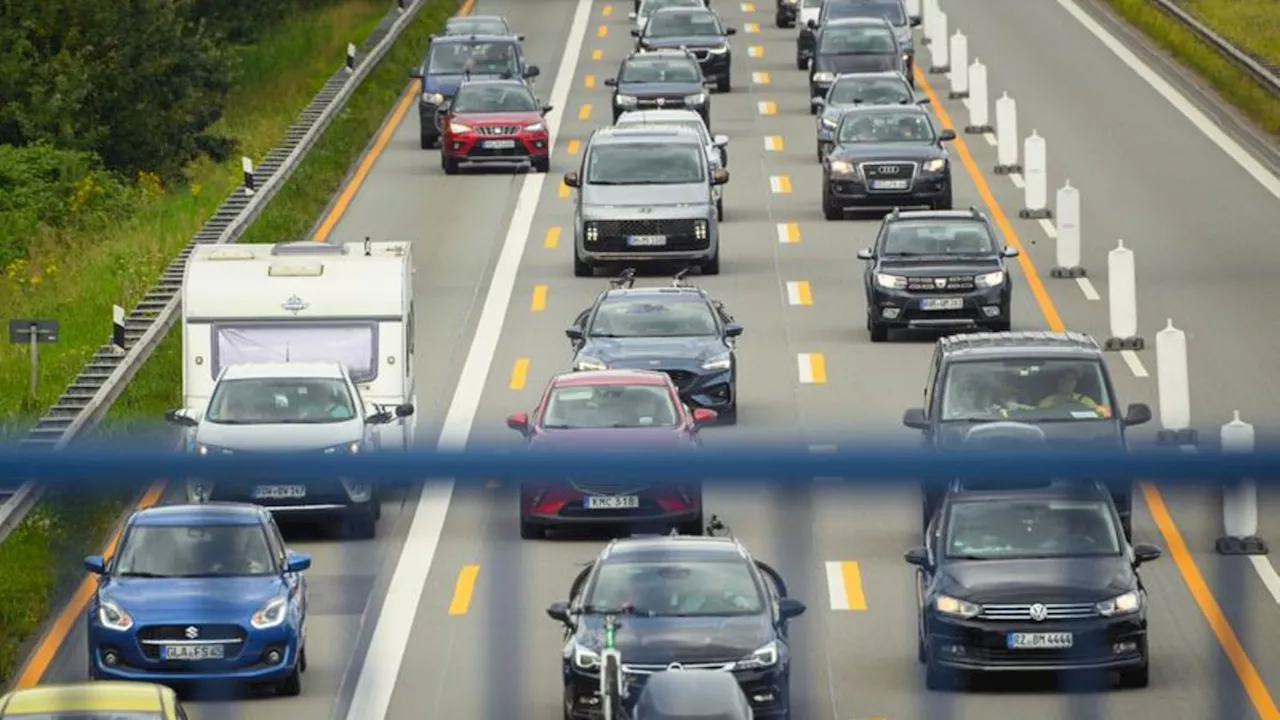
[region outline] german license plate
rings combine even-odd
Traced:
[[[483,147],[487,149],[511,149],[515,147],[515,141],[508,139],[506,140],[492,140],[484,141]]]
[[[873,180],[871,187],[878,190],[905,190],[908,186],[908,180]]]
[[[628,245],[634,247],[650,247],[665,246],[667,242],[667,237],[663,235],[644,235],[640,236],[630,236],[627,241]]]
[[[252,496],[255,499],[297,499],[304,498],[307,494],[305,485],[269,485],[267,486],[258,486],[253,489]]]
[[[929,298],[921,300],[921,309],[929,311],[958,310],[964,308],[964,303],[962,298]]]
[[[220,660],[224,658],[224,646],[219,644],[212,644],[208,645],[172,645],[162,646],[162,657],[167,660],[195,661],[206,660]]]
[[[639,500],[638,496],[589,496],[584,499],[584,505],[585,509],[600,510],[631,509],[635,509],[639,507]]]
[[[1048,650],[1073,648],[1073,633],[1007,633],[1007,645],[1009,649],[1043,649]]]

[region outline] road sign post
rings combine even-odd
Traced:
[[[32,400],[36,399],[38,390],[39,370],[39,345],[45,343],[56,343],[60,330],[59,322],[55,320],[39,319],[17,319],[9,321],[9,339],[12,344],[29,344],[31,368],[30,393]]]

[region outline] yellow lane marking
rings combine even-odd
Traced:
[[[758,34],[760,31],[758,23],[746,23],[744,27],[745,32],[751,34]]]
[[[509,388],[513,390],[522,390],[526,385],[530,361],[528,357],[521,357],[516,360],[510,377]]]
[[[824,356],[820,353],[801,353],[797,355],[799,379],[802,384],[826,384],[826,368]]]
[[[580,141],[575,139],[568,142],[567,150],[568,154],[576,154],[580,147]]]
[[[753,58],[761,58],[764,54],[764,50],[763,46],[748,46],[748,57]]]
[[[531,300],[531,312],[540,312],[545,310],[548,287],[545,285],[539,285],[534,288]]]
[[[454,593],[449,608],[449,615],[454,616],[465,615],[469,609],[474,593],[480,567],[474,564],[464,565],[460,571],[456,581]]]
[[[780,152],[784,150],[784,144],[782,136],[771,135],[773,136],[765,136],[764,141],[765,149],[768,151]]]
[[[613,5],[605,5],[602,10],[602,16],[606,17],[610,17],[613,12]]]
[[[752,80],[754,84],[761,85],[766,85],[770,84],[770,76],[768,72],[752,72]]]
[[[558,188],[558,194],[559,198],[564,199],[569,197],[572,189],[561,180],[561,182]]]
[[[791,182],[789,176],[783,175],[779,176],[774,176],[770,178],[770,183],[772,191],[776,194],[790,194],[792,191]]]
[[[771,116],[776,114],[777,110],[777,106],[775,102],[771,101],[762,101],[757,103],[758,112],[762,115]]]
[[[811,306],[813,302],[811,287],[809,281],[790,281],[785,284],[790,305],[807,306]]]
[[[584,77],[584,84],[587,89],[594,88],[595,84],[595,77],[589,74]]]
[[[798,223],[779,223],[777,226],[777,232],[778,242],[782,244],[798,244],[802,240]]]
[[[825,563],[830,602],[832,610],[855,611],[865,611],[867,607],[859,566],[856,561],[829,561]]]
[[[601,38],[607,37],[608,33],[608,25],[599,25],[597,32],[597,36]]]
[[[592,108],[591,104],[587,103],[581,106],[577,117],[581,120],[588,120],[590,117]]]
[[[549,249],[555,249],[558,245],[562,229],[560,226],[553,226],[547,230],[544,240],[544,248]]]
[[[741,3],[741,11],[745,13],[750,13],[756,11],[756,6],[752,3]]]
[[[603,53],[602,49],[595,49],[592,53],[591,60],[601,60],[603,57]]]

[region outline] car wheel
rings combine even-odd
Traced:
[[[347,533],[351,538],[365,540],[374,538],[376,535],[376,521],[372,512],[360,512],[345,520],[344,526]]]
[[[1011,332],[1011,322],[1006,320],[992,324],[989,329],[989,332],[1001,333],[1003,332]]]
[[[932,202],[932,208],[935,210],[953,210],[953,197],[952,193],[949,189],[945,196]]]
[[[1149,662],[1143,664],[1140,668],[1120,671],[1118,680],[1120,688],[1126,688],[1139,689],[1148,687],[1149,683]]]
[[[717,249],[715,255],[701,266],[701,274],[706,275],[718,275],[720,272],[720,257]]]
[[[459,173],[460,169],[460,163],[455,159],[441,153],[441,163],[443,171],[448,175],[455,175]]]
[[[829,221],[839,221],[844,219],[844,213],[842,209],[833,202],[828,189],[824,187],[822,202],[824,218]]]
[[[927,663],[927,656],[926,647],[923,640],[920,636],[918,629],[917,646],[917,659],[919,663],[923,664]]]
[[[927,689],[931,691],[943,691],[952,689],[956,686],[955,677],[950,671],[939,666],[931,658],[926,657],[925,662],[925,684]]]
[[[278,687],[277,694],[286,697],[295,697],[301,695],[302,690],[301,679],[301,667],[296,665],[292,672]]]
[[[731,76],[727,71],[726,74],[717,81],[717,91],[721,93],[727,93],[731,92]]]
[[[815,155],[818,162],[821,163],[824,157],[823,152],[823,147],[821,141],[816,143]]]
[[[718,425],[730,426],[738,424],[738,409],[735,401],[724,410],[718,413],[717,420]],[[732,394],[736,397],[736,389],[735,387]]]
[[[797,49],[796,60],[796,66],[798,70],[804,70],[808,69],[808,62],[806,57]]]
[[[887,327],[874,322],[871,322],[869,329],[869,336],[872,343],[881,343],[887,341],[889,331]]]
[[[703,515],[700,512],[694,520],[678,525],[676,529],[679,535],[699,536],[703,535],[704,531]]]
[[[436,139],[434,136],[424,132],[420,132],[420,139],[421,149],[427,150],[435,147]]]
[[[300,672],[305,673],[307,670],[308,664],[305,646],[299,649],[299,655],[298,668]]]
[[[550,161],[549,156],[545,157],[536,157],[532,159],[532,167],[535,172],[544,174],[550,171]]]
[[[594,267],[577,256],[575,251],[574,262],[574,273],[575,277],[594,277]]]
[[[721,199],[717,199],[716,203],[717,221],[724,221],[724,217],[723,198],[719,198]]]
[[[540,526],[532,524],[522,519],[520,521],[520,535],[523,540],[533,540],[545,538],[545,530]]]
[[[815,116],[818,114],[818,107],[811,103],[809,109],[810,115]],[[814,97],[816,92],[815,88],[810,88],[810,97]]]

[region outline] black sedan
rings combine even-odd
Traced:
[[[621,63],[617,78],[607,78],[603,84],[614,89],[612,108],[614,124],[624,112],[636,110],[671,109],[686,109],[698,112],[709,129],[711,99],[698,61],[691,51],[674,49],[633,54]]]
[[[1127,543],[1118,516],[1107,492],[1075,488],[1054,490],[1008,490],[951,494],[926,533],[926,545],[906,551],[905,560],[918,568],[918,659],[926,668],[926,686],[932,690],[962,687],[973,672],[1115,672],[1122,687],[1146,687],[1149,673],[1147,593],[1136,569],[1162,555],[1159,547]]]
[[[827,220],[841,220],[846,212],[862,210],[889,210],[899,207],[926,207],[944,211],[952,207],[952,174],[949,154],[942,144],[955,139],[955,132],[949,129],[938,132],[927,110],[918,106],[854,107],[840,117],[833,139],[834,145],[823,161],[823,213]]]
[[[727,38],[736,34],[736,28],[725,26],[717,14],[705,8],[670,7],[657,10],[645,25],[643,31],[632,29],[632,35],[638,38],[636,49],[642,51],[686,48],[694,54],[700,63],[704,77],[709,81],[714,81],[719,92],[729,92],[731,88],[731,47]]]

